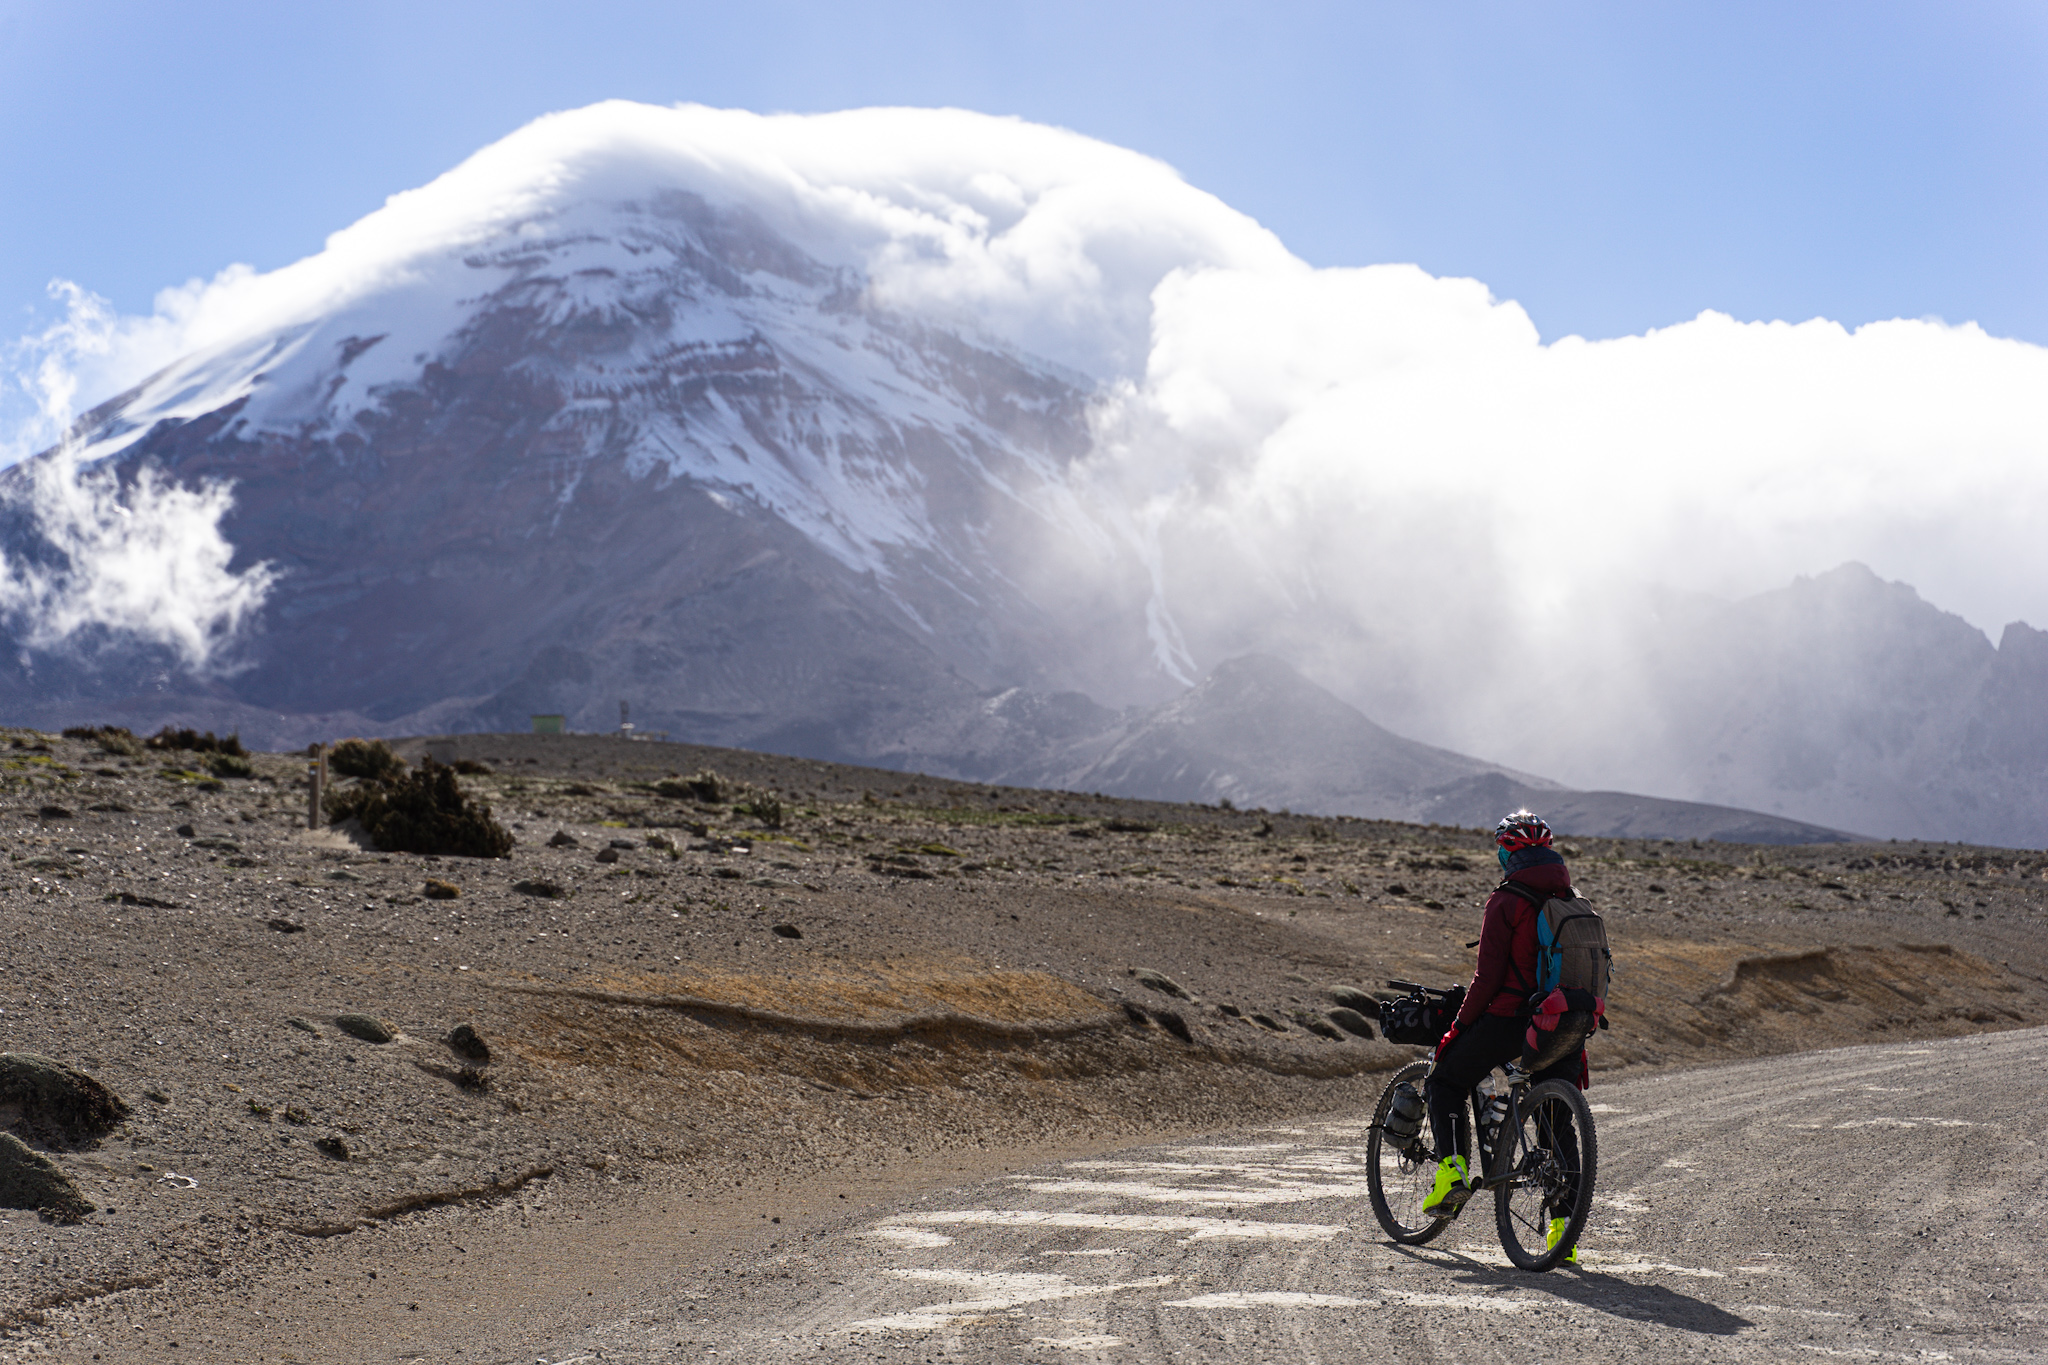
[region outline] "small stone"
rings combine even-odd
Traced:
[[[338,1016],[333,1021],[336,1027],[348,1035],[373,1044],[387,1044],[397,1036],[394,1028],[380,1019],[367,1015],[351,1013]]]
[[[315,1140],[313,1145],[319,1151],[332,1158],[345,1161],[350,1158],[350,1150],[344,1139],[337,1134]]]
[[[175,832],[179,837],[188,838],[195,837],[196,832],[195,827],[188,823],[177,826]]]
[[[620,853],[616,848],[608,847],[596,853],[595,861],[602,864],[614,864],[620,861]]]
[[[0,1133],[0,1208],[36,1210],[41,1216],[55,1222],[76,1223],[95,1210],[65,1173],[51,1161],[9,1133]]]
[[[492,1054],[485,1041],[469,1023],[462,1023],[451,1030],[445,1040],[446,1045],[459,1056],[480,1063],[488,1063]]]
[[[609,842],[608,848],[627,850],[637,847],[632,841],[621,839],[614,839]]]
[[[320,1036],[320,1030],[312,1022],[300,1017],[289,1017],[286,1022],[291,1027],[316,1037]]]
[[[772,926],[771,932],[780,937],[794,940],[803,938],[802,933],[798,927],[792,924],[783,923]]]
[[[1155,970],[1144,968],[1137,968],[1133,973],[1140,984],[1173,998],[1192,1002],[1195,998],[1174,980]]]
[[[69,809],[60,805],[47,804],[40,807],[38,814],[40,818],[58,820],[73,818],[73,812]]]
[[[1275,1019],[1264,1013],[1255,1013],[1250,1016],[1253,1021],[1271,1031],[1278,1033],[1284,1033],[1288,1032],[1287,1028]]]
[[[272,917],[266,921],[267,927],[275,931],[287,934],[303,932],[306,928],[303,924],[281,917]]]
[[[537,880],[521,880],[513,884],[512,891],[522,894],[547,899],[565,899],[568,894],[567,890],[559,884],[551,881]]]
[[[546,843],[551,847],[580,847],[580,840],[565,830],[558,830]]]
[[[1189,1025],[1179,1013],[1171,1010],[1150,1010],[1151,1017],[1170,1033],[1185,1043],[1192,1043],[1192,1033]]]
[[[422,893],[427,899],[448,900],[459,898],[462,893],[459,885],[437,878],[427,878],[424,884]]]
[[[1375,1036],[1373,1027],[1362,1013],[1354,1009],[1340,1006],[1329,1010],[1327,1016],[1330,1021],[1345,1031],[1362,1038],[1371,1039]]]

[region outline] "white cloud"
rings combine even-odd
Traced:
[[[69,322],[30,347],[31,377],[48,426],[182,355],[253,343],[369,299],[411,292],[451,300],[448,264],[477,241],[574,219],[576,208],[678,187],[751,210],[816,257],[866,273],[877,297],[899,308],[971,324],[1096,377],[1110,394],[1085,488],[1104,517],[1148,550],[1164,594],[1154,637],[1202,666],[1269,615],[1274,596],[1315,602],[1340,623],[1318,674],[1364,670],[1367,647],[1449,676],[1487,666],[1488,649],[1624,631],[1616,589],[1655,583],[1720,594],[1758,590],[1856,558],[1986,628],[2048,612],[2048,350],[1937,322],[1745,324],[1714,313],[1637,338],[1544,343],[1521,309],[1474,281],[1434,278],[1411,266],[1311,270],[1263,229],[1154,160],[1062,130],[953,110],[878,109],[799,117],[612,102],[541,119],[332,237],[323,253],[266,275],[238,268],[164,293],[150,318],[116,318],[82,295]],[[1420,712],[1408,719],[1446,740],[1482,739]],[[1476,705],[1475,693],[1445,688],[1441,711]]]
[[[168,483],[147,467],[125,488],[110,470],[80,471],[62,453],[29,466],[26,486],[14,491],[15,506],[40,542],[33,553],[10,555],[0,566],[0,611],[17,627],[23,643],[47,650],[110,631],[169,648],[185,666],[201,674],[223,668],[226,650],[263,601],[274,579],[267,565],[230,571],[234,550],[220,533],[220,522],[232,502],[229,488],[216,482],[193,490]]]

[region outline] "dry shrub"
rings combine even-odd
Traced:
[[[150,749],[164,751],[186,751],[222,754],[246,758],[247,754],[236,733],[217,738],[212,731],[201,733],[188,728],[175,729],[166,726],[143,743]]]
[[[385,741],[349,738],[335,744],[327,759],[330,772],[377,782],[388,782],[397,779],[407,767]]]
[[[507,857],[514,843],[511,834],[493,818],[489,805],[463,793],[452,769],[429,760],[422,767],[388,781],[372,781],[332,793],[325,799],[326,812],[332,824],[355,818],[382,851],[474,857]]]
[[[142,743],[127,727],[101,725],[69,727],[62,732],[64,737],[92,742],[104,752],[116,755],[132,757],[140,756],[143,752]]]

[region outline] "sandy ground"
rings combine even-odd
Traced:
[[[576,1313],[575,1296],[537,1289],[517,1247],[543,1224],[615,1249],[645,1243],[631,1220],[686,1199],[722,1256],[774,1235],[766,1192],[805,1207],[884,1197],[1058,1154],[1360,1104],[1411,1050],[1347,1036],[1324,1020],[1331,984],[1463,979],[1492,865],[1479,833],[998,789],[795,760],[578,736],[460,737],[453,753],[492,770],[464,778],[520,839],[510,859],[482,861],[379,853],[304,827],[303,759],[257,755],[254,779],[211,780],[189,755],[116,756],[76,740],[0,731],[9,956],[0,975],[0,1050],[48,1054],[101,1079],[133,1107],[127,1124],[95,1146],[46,1148],[100,1210],[75,1227],[0,1212],[0,1350],[68,1357],[77,1313],[134,1312],[138,1351],[169,1349],[148,1324],[191,1285],[235,1285],[238,1304],[287,1317],[325,1299],[397,1304],[370,1269],[405,1262],[404,1340],[460,1346],[460,1314]],[[1610,1078],[1871,1039],[1926,1039],[2048,1021],[2047,857],[2006,851],[1898,844],[1792,849],[1584,840],[1567,847],[1580,886],[1608,913],[1621,971],[1595,1067]],[[662,796],[653,784],[711,767],[729,782],[719,802]],[[494,1051],[479,1077],[441,1040],[468,1022]],[[398,1338],[325,1355],[298,1333],[299,1359],[399,1359]],[[511,1223],[487,1275],[451,1246]],[[389,1021],[395,1041],[365,1043],[334,1025],[347,1012]],[[623,1261],[591,1251],[548,1260],[586,1277]],[[777,828],[751,809],[773,792],[784,810]],[[457,899],[428,899],[429,878],[459,887]]]

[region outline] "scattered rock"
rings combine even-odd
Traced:
[[[1347,1033],[1356,1033],[1357,1038],[1372,1038],[1372,1024],[1358,1011],[1341,1006],[1329,1012],[1329,1021]]]
[[[316,1139],[313,1145],[319,1151],[332,1158],[345,1161],[350,1158],[350,1150],[344,1139],[338,1134]]]
[[[485,1041],[469,1023],[462,1023],[451,1030],[445,1040],[446,1045],[459,1056],[478,1063],[489,1063],[492,1054]]]
[[[1218,1013],[1233,1019],[1242,1019],[1243,1015],[1239,1008],[1234,1005],[1225,1003],[1217,1006]]]
[[[127,906],[146,908],[169,909],[180,908],[173,902],[128,892],[119,892],[107,897],[108,901],[114,902]]]
[[[621,856],[618,850],[612,847],[606,847],[596,854],[595,861],[602,864],[615,864],[620,861]]]
[[[303,932],[306,928],[303,924],[281,917],[273,917],[266,920],[267,927],[275,931],[287,934]]]
[[[1170,1033],[1185,1043],[1192,1043],[1192,1033],[1189,1025],[1179,1013],[1171,1010],[1150,1010],[1151,1017]]]
[[[1140,984],[1176,999],[1193,1002],[1195,997],[1172,979],[1155,970],[1138,967],[1131,972]]]
[[[1120,1005],[1123,1011],[1131,1022],[1141,1027],[1150,1027],[1150,1019],[1145,1010],[1134,1002],[1121,1000]]]
[[[289,1026],[316,1037],[320,1036],[320,1030],[312,1022],[300,1017],[289,1017],[286,1022]]]
[[[546,841],[549,847],[580,847],[580,840],[565,830],[559,830]]]
[[[458,885],[441,879],[427,878],[424,884],[422,893],[427,899],[448,900],[459,898],[462,893]]]
[[[48,804],[39,807],[39,818],[57,820],[73,818],[73,812],[69,809],[60,805]]]
[[[801,939],[803,935],[799,928],[792,924],[783,923],[772,926],[771,932],[777,936],[789,939]]]
[[[569,893],[562,885],[551,881],[535,879],[518,881],[513,884],[512,890],[521,894],[548,899],[566,899]]]
[[[647,847],[667,852],[674,852],[677,846],[674,840],[666,835],[657,833],[646,836],[645,843]]]
[[[1265,1013],[1254,1013],[1250,1018],[1256,1023],[1276,1033],[1285,1033],[1289,1031],[1286,1026]]]
[[[65,1173],[51,1161],[10,1134],[0,1133],[0,1207],[37,1211],[42,1216],[54,1222],[75,1223],[95,1210]]]
[[[1317,1036],[1330,1040],[1341,1040],[1344,1034],[1322,1017],[1302,1011],[1295,1011],[1291,1016],[1301,1028]]]
[[[1364,1039],[1371,1039],[1376,1036],[1373,1027],[1364,1015],[1355,1009],[1339,1006],[1328,1011],[1327,1018],[1343,1030]]]
[[[384,1021],[371,1016],[360,1014],[343,1014],[334,1019],[334,1025],[343,1032],[360,1040],[376,1044],[385,1044],[394,1040],[398,1032]]]
[[[631,840],[613,839],[609,841],[608,848],[622,850],[629,850],[637,847]],[[652,845],[653,839],[647,840]]]
[[[748,885],[756,887],[778,889],[796,889],[799,884],[791,881],[770,876],[759,876],[748,880]]]
[[[1329,988],[1327,994],[1336,1005],[1371,1017],[1377,1014],[1378,1001],[1369,991],[1349,985],[1336,985]]]
[[[196,833],[195,827],[191,824],[187,823],[176,827],[175,832],[179,837],[188,838],[194,837]]]
[[[311,1119],[307,1111],[299,1106],[288,1106],[281,1115],[285,1122],[297,1126],[309,1126]]]
[[[34,1053],[0,1053],[0,1107],[16,1110],[19,1115],[13,1126],[44,1142],[85,1146],[114,1128],[131,1113],[129,1106],[100,1082],[53,1059]]]

